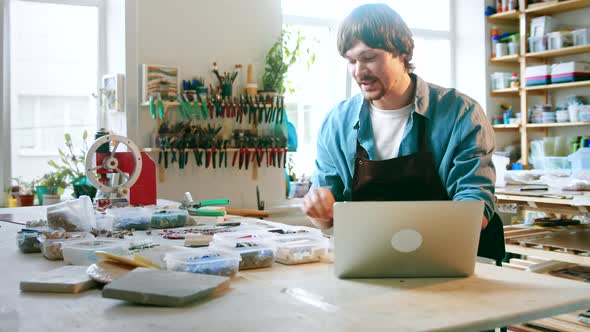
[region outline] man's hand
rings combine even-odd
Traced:
[[[332,227],[333,223],[333,204],[335,203],[335,199],[332,193],[329,189],[320,187],[321,188],[312,188],[304,198],[302,210],[309,217],[314,219],[326,228]]]
[[[486,228],[488,224],[488,220],[486,216],[485,215],[482,219],[482,224],[481,228],[482,230]]]

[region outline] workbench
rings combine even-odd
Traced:
[[[64,265],[62,261],[48,261],[39,254],[22,254],[17,248],[15,236],[21,226],[0,221],[0,260],[3,270],[0,274],[0,331],[67,331],[82,330],[105,331],[163,331],[167,330],[240,331],[448,331],[479,331],[561,314],[590,307],[590,284],[530,273],[478,263],[474,276],[466,278],[370,279],[341,280],[335,277],[331,263],[318,263],[295,266],[285,266],[277,263],[271,268],[239,272],[226,292],[213,298],[180,308],[169,308],[135,305],[116,300],[101,298],[101,290],[92,290],[77,295],[19,292],[19,283],[25,276],[53,269]],[[0,215],[7,212],[0,208]],[[32,210],[21,210],[30,214]]]

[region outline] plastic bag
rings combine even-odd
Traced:
[[[86,232],[96,227],[95,213],[91,199],[87,196],[81,196],[80,198],[63,202],[53,205],[47,207],[47,215],[48,225],[51,227],[60,227],[64,229],[68,232]]]

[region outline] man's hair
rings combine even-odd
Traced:
[[[347,51],[359,40],[371,48],[375,48],[382,49],[391,53],[396,56],[405,55],[404,65],[408,72],[412,72],[414,65],[410,63],[413,55],[414,42],[410,30],[398,13],[388,6],[384,4],[366,4],[358,7],[349,14],[340,25],[338,33],[337,45],[340,55],[344,57]]]

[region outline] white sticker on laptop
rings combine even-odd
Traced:
[[[404,229],[397,232],[392,236],[391,243],[392,247],[397,251],[407,253],[412,252],[418,249],[421,245],[423,241],[421,234],[416,231],[412,229]]]

